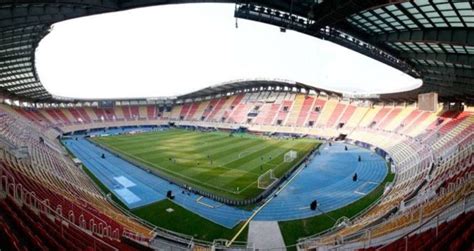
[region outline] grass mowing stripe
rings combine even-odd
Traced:
[[[119,144],[124,142],[128,142],[141,141],[145,139],[163,139],[173,137],[179,135],[183,135],[187,133],[179,130],[168,130],[167,134],[158,134],[155,132],[146,132],[138,134],[128,135],[116,135],[110,136],[103,138],[101,138],[102,140],[112,142],[116,144]],[[191,134],[190,131],[189,134]]]
[[[225,143],[230,142],[234,139],[224,138],[225,139],[220,138],[217,138],[207,137],[203,135],[201,135],[201,137],[196,140],[196,142],[191,141],[187,138],[183,140],[180,140],[180,144],[176,144],[175,142],[170,142],[166,141],[159,145],[155,145],[155,149],[172,150],[176,151],[176,150],[180,151],[184,149],[199,149],[209,147],[211,147],[217,144],[227,144]],[[176,148],[178,145],[180,148]],[[195,144],[190,144],[192,143],[197,143]]]
[[[177,164],[184,165],[188,165],[195,166],[196,162],[200,160],[203,161],[205,160],[207,163],[207,156],[203,156],[206,154],[201,154],[197,153],[192,155],[179,152],[158,152],[156,153],[150,153],[155,155],[153,156],[149,156],[146,158],[150,160],[150,161],[162,163],[164,165],[169,165],[174,166]],[[170,162],[169,158],[177,159],[176,160],[176,164],[172,162]],[[228,145],[232,147],[232,144]]]
[[[176,178],[178,182],[182,182],[193,187],[233,199],[243,199],[255,197],[261,192],[256,186],[256,181],[261,172],[278,166],[278,173],[282,174],[287,170],[292,167],[293,163],[283,163],[283,155],[290,149],[294,149],[300,152],[309,151],[316,145],[316,141],[304,139],[294,140],[281,140],[245,134],[231,136],[226,132],[202,132],[174,129],[170,130],[131,135],[124,135],[94,138],[93,140],[127,157],[138,161],[152,168],[158,169],[166,175]],[[245,191],[236,191],[237,187],[241,188],[250,187]],[[272,159],[268,159],[271,154]]]
[[[193,135],[192,133],[188,133],[180,134],[176,132],[177,133],[172,133],[170,138],[169,136],[163,137],[157,134],[153,135],[147,134],[149,135],[144,136],[140,134],[138,136],[137,134],[133,135],[120,135],[124,137],[127,140],[123,140],[117,141],[116,140],[108,141],[112,144],[117,146],[126,145],[131,145],[142,144],[147,142],[152,143],[156,141],[171,141],[179,139],[191,139],[194,137],[199,137],[199,135]],[[110,136],[113,137],[118,137],[116,136]]]
[[[250,141],[243,141],[238,143],[232,144],[228,144],[228,146],[219,148],[219,151],[210,153],[212,156],[218,156],[218,158],[214,160],[216,162],[216,164],[222,165],[225,163],[221,163],[221,158],[219,158],[219,156],[223,156],[225,159],[225,156],[230,156],[230,154],[243,147],[248,147],[255,144],[258,144],[258,142]],[[159,158],[151,158],[154,160],[159,160]],[[216,158],[214,157],[213,157],[213,159]],[[167,159],[166,159],[166,160],[170,161]],[[180,163],[183,164],[185,163]]]
[[[268,170],[280,166],[286,165],[291,167],[291,163],[287,163],[283,162],[283,156],[287,151],[287,149],[283,149],[279,148],[276,149],[270,148],[265,148],[263,153],[262,151],[253,153],[258,155],[265,154],[272,156],[277,156],[281,158],[281,160],[277,166],[269,165],[266,162],[262,164],[262,169],[260,172],[260,167],[258,163],[254,163],[262,160],[258,158],[254,158],[248,162],[243,163],[244,166],[253,168],[247,171],[256,175],[253,177],[248,177],[250,176],[245,177],[241,176],[237,177],[233,177],[229,184],[234,184],[234,186],[239,187],[239,184],[247,183],[249,182],[256,183],[259,176]],[[270,149],[270,151],[266,150]]]
[[[253,158],[255,157],[250,155],[245,157],[251,157],[250,162],[243,159],[240,160],[242,161],[236,164],[239,165],[241,170],[243,165],[244,166],[252,168],[253,169],[246,169],[250,173],[256,174],[254,177],[245,176],[231,176],[227,178],[231,181],[225,181],[221,178],[222,173],[220,174],[221,176],[213,175],[217,178],[211,179],[212,182],[223,184],[230,184],[234,187],[230,188],[236,190],[237,192],[236,188],[240,188],[239,190],[240,192],[243,184],[251,182],[251,184],[255,183],[259,175],[265,172],[269,169],[276,167],[271,165],[266,165],[265,169],[260,172],[255,170],[259,169],[259,163],[254,163],[262,160],[259,158]],[[297,145],[296,141],[290,141],[289,145],[284,148],[278,148],[274,149],[268,146],[261,150],[251,154],[256,155],[260,155],[265,154],[273,156],[277,156],[281,158],[279,165],[284,164],[283,160],[283,156],[287,151],[288,149],[292,149]],[[291,162],[285,165],[291,166]],[[231,170],[228,172],[232,172]]]
[[[122,152],[122,153],[130,158],[135,159],[152,167],[154,167],[163,171],[169,174],[176,175],[174,176],[179,177],[182,179],[186,181],[187,180],[194,184],[196,186],[206,188],[213,188],[219,190],[224,190],[211,184],[205,183],[200,183],[200,180],[198,180],[188,176],[186,176],[178,172],[169,170],[169,169],[164,168],[154,163],[148,161],[128,154],[124,152]],[[226,190],[224,191],[230,194],[234,194],[236,193],[230,190]],[[120,150],[116,149],[115,148],[110,146],[110,147],[118,152],[120,152]]]
[[[140,146],[145,145],[154,145],[156,141],[160,141],[164,143],[161,147],[165,147],[168,145],[178,146],[179,145],[184,141],[190,141],[198,139],[201,140],[203,137],[199,135],[188,135],[184,136],[177,136],[174,138],[170,139],[166,139],[156,138],[152,137],[140,138],[135,141],[129,141],[121,142],[118,144],[114,144],[112,145],[119,146],[126,145],[128,149],[129,148],[131,149],[138,148],[136,147],[141,148]],[[183,143],[183,145],[187,145],[187,143]],[[209,138],[213,138],[211,137],[206,137]]]
[[[259,163],[261,163],[261,158],[262,156],[265,161],[265,157],[268,157],[267,161],[270,161],[277,157],[284,152],[285,152],[285,149],[281,150],[278,142],[269,145],[268,144],[263,148],[244,157],[227,164],[229,166],[234,167],[236,168],[240,166],[240,168],[245,167],[259,166]],[[259,175],[259,173],[256,174]]]
[[[216,177],[218,173],[224,174],[226,170],[240,173],[240,175],[245,176],[247,175],[246,170],[242,170],[239,168],[233,168],[229,169],[224,161],[233,161],[235,157],[230,154],[241,149],[244,145],[239,145],[233,144],[223,149],[218,149],[221,151],[211,153],[212,165],[210,164],[208,159],[206,158],[203,159],[204,163],[206,163],[206,169],[202,168],[196,169],[197,168],[191,169],[187,169],[185,172],[188,174],[193,173],[201,178],[205,179],[209,179],[209,177]],[[248,147],[252,145],[258,144],[258,142],[248,142],[244,146]],[[220,176],[221,180],[226,180],[226,176]],[[224,181],[219,184],[226,183],[228,182]],[[195,164],[193,161],[192,165],[195,166]],[[216,155],[218,159],[214,159]],[[254,145],[250,148],[255,147]]]
[[[255,152],[259,151],[267,145],[268,145],[268,143],[256,142],[252,142],[252,144],[247,144],[242,146],[240,145],[236,145],[228,149],[224,152],[219,152],[219,155],[222,155],[222,157],[218,159],[218,164],[223,165],[230,166],[230,164],[236,161],[241,160],[245,157],[249,156],[247,155],[242,156],[244,157],[239,157],[241,152],[243,152],[242,149],[243,148],[247,151]]]
[[[201,147],[193,146],[192,145],[187,147],[178,147],[172,146],[166,147],[166,149],[163,148],[159,149],[153,149],[150,153],[152,152],[156,154],[158,154],[161,152],[169,152],[173,154],[175,153],[181,155],[187,154],[188,155],[197,154],[202,155],[209,154],[213,153],[209,150],[220,149],[222,149],[222,146],[226,146],[226,145],[230,146],[234,145],[233,141],[229,142],[228,141],[220,142],[216,139],[216,143],[210,144],[201,142],[200,144],[205,146]]]

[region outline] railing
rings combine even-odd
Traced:
[[[447,220],[456,215],[456,211],[459,214],[463,212],[469,211],[474,208],[474,193],[471,189],[457,199],[456,201],[452,201],[448,204],[436,209],[435,214],[424,219],[423,206],[415,209],[411,211],[412,214],[416,210],[420,211],[420,216],[418,221],[404,228],[389,233],[385,233],[379,237],[373,239],[371,235],[374,230],[380,227],[380,225],[378,225],[360,230],[353,234],[354,235],[360,238],[358,242],[351,241],[333,246],[332,247],[336,249],[354,249],[365,248],[373,246],[385,245],[384,247],[395,241],[408,236],[417,231],[421,232],[422,228],[426,226],[435,218],[440,219],[438,216],[443,215],[442,220]],[[451,190],[462,191],[462,189],[468,185],[458,184]],[[471,181],[474,177],[470,177]]]
[[[97,237],[90,233],[90,231],[102,236],[107,234],[113,234],[107,230],[107,226],[103,226],[103,233],[94,232],[93,230],[99,228],[92,226],[92,229],[85,229],[81,227],[76,225],[75,223],[64,217],[55,210],[48,205],[47,200],[42,200],[37,197],[34,192],[27,191],[21,183],[15,182],[15,178],[6,170],[0,167],[0,194],[2,193],[6,196],[8,196],[13,199],[13,200],[29,207],[35,211],[39,211],[44,213],[47,215],[53,215],[57,219],[59,219],[63,222],[67,222],[69,227],[71,227],[84,233],[91,237],[93,240],[93,246],[96,247],[96,243],[100,243],[101,245],[105,246],[111,250],[118,250],[118,249]],[[61,228],[66,227],[62,224],[60,224]],[[90,245],[91,243],[87,243]]]
[[[139,223],[150,229],[153,234],[154,238],[158,236],[166,236],[166,238],[171,239],[179,243],[188,243],[189,245],[193,244],[194,237],[159,227],[143,219],[138,217],[132,213],[127,209],[124,208],[119,204],[112,199],[94,182],[92,182],[94,186],[107,200],[111,204],[119,211],[130,219]],[[123,234],[127,236],[126,237],[137,241],[137,240],[142,242],[144,240],[148,241],[148,239],[136,234],[129,231],[125,229]],[[201,241],[203,240],[197,240],[198,243],[202,245],[209,246],[211,245],[211,242]],[[66,147],[68,153],[72,156],[74,156],[72,152]]]
[[[465,159],[467,157],[474,152],[474,145],[470,145],[467,147],[463,148],[458,152],[454,153],[456,154],[451,155],[446,159],[443,160],[440,164],[440,166],[435,167],[431,173],[436,172],[437,168],[440,168],[441,165],[447,165],[449,161],[450,162],[454,160],[458,160],[456,161],[456,165],[460,163],[459,162],[463,160],[463,155]],[[439,180],[438,183],[432,184],[434,185],[434,189],[437,189],[441,184],[441,182]],[[428,180],[429,182],[436,181],[435,179],[438,177],[432,177],[430,176]]]
[[[444,150],[439,154],[444,157],[446,156],[449,156],[455,152],[459,146],[457,144],[453,144],[455,145],[450,146],[446,149],[442,149]],[[466,136],[459,140],[458,141],[458,142],[462,142],[470,137],[472,137],[472,134],[467,134]],[[445,143],[447,143],[454,139],[454,137],[447,142]],[[471,145],[472,147],[472,144],[468,144],[466,145]]]
[[[392,243],[404,238],[408,246],[408,237],[416,232],[421,233],[423,228],[431,228],[430,226],[438,227],[439,222],[447,221],[460,214],[472,210],[474,206],[474,192],[471,191],[470,193],[456,201],[452,202],[438,210],[436,214],[432,216],[427,219],[421,220],[417,226],[408,226],[410,228],[414,228],[408,231],[400,231],[404,234],[400,236],[395,236],[389,239],[384,239],[383,241],[385,244],[377,249],[382,249],[388,246]],[[370,243],[370,239],[368,243],[372,246],[378,243]]]

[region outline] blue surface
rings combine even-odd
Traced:
[[[255,218],[255,220],[288,220],[305,218],[319,214],[321,212],[310,210],[309,206],[310,202],[316,199],[318,202],[318,208],[325,213],[344,206],[354,201],[359,199],[377,187],[383,180],[387,174],[387,170],[385,162],[381,157],[365,149],[350,145],[340,143],[336,143],[331,146],[324,144],[320,149],[321,155],[315,156],[308,166],[302,170],[290,184],[277,195]],[[352,177],[355,172],[359,175],[356,182],[352,181]],[[362,161],[358,162],[358,155],[361,155]],[[348,151],[344,151],[344,146],[348,146]]]
[[[260,211],[254,220],[271,220],[279,221],[306,218],[320,214],[320,211],[313,211],[309,209],[309,205],[312,200],[317,199],[320,210],[327,212],[344,206],[362,197],[374,189],[385,178],[387,171],[384,159],[369,151],[355,146],[336,143],[331,146],[323,145],[320,149],[321,154],[315,156],[308,166],[301,171],[267,206]],[[167,191],[172,190],[175,197],[174,202],[187,209],[205,218],[228,228],[232,228],[240,222],[249,218],[252,212],[226,205],[195,194],[184,193],[181,188],[143,170],[113,155],[78,136],[77,139],[67,139],[63,141],[73,154],[83,162],[88,169],[122,201],[131,209],[144,206],[164,199]],[[107,134],[122,133],[122,129],[107,130]],[[352,182],[352,175],[357,172],[359,178],[357,182]],[[359,154],[362,158],[362,162],[357,161]],[[103,152],[105,155],[105,159],[100,158]],[[344,151],[344,146],[348,146],[348,151]]]

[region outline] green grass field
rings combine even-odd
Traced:
[[[231,239],[243,225],[243,223],[239,224],[232,229],[228,229],[204,218],[182,207],[167,199],[144,207],[132,210],[135,215],[157,226],[176,232],[188,235],[198,239],[212,242],[213,240],[222,238],[227,239]],[[247,233],[248,229],[246,228],[244,233],[239,236],[238,241],[245,241],[247,237]],[[166,212],[170,208],[174,210],[171,212]]]
[[[155,168],[162,175],[195,188],[232,199],[242,200],[255,197],[263,191],[257,187],[257,178],[269,169],[273,169],[276,177],[281,177],[302,158],[319,144],[317,140],[307,139],[276,139],[246,134],[240,134],[230,137],[228,132],[198,132],[179,129],[171,129],[163,132],[152,132],[133,135],[121,135],[93,138],[94,141],[119,154],[126,158],[139,162],[150,168]],[[284,154],[291,150],[298,151],[298,158],[291,162],[283,162]]]

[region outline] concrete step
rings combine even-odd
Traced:
[[[249,225],[248,237],[247,241],[249,245],[250,245],[256,250],[263,250],[282,251],[286,250],[283,238],[277,221],[251,221]]]

